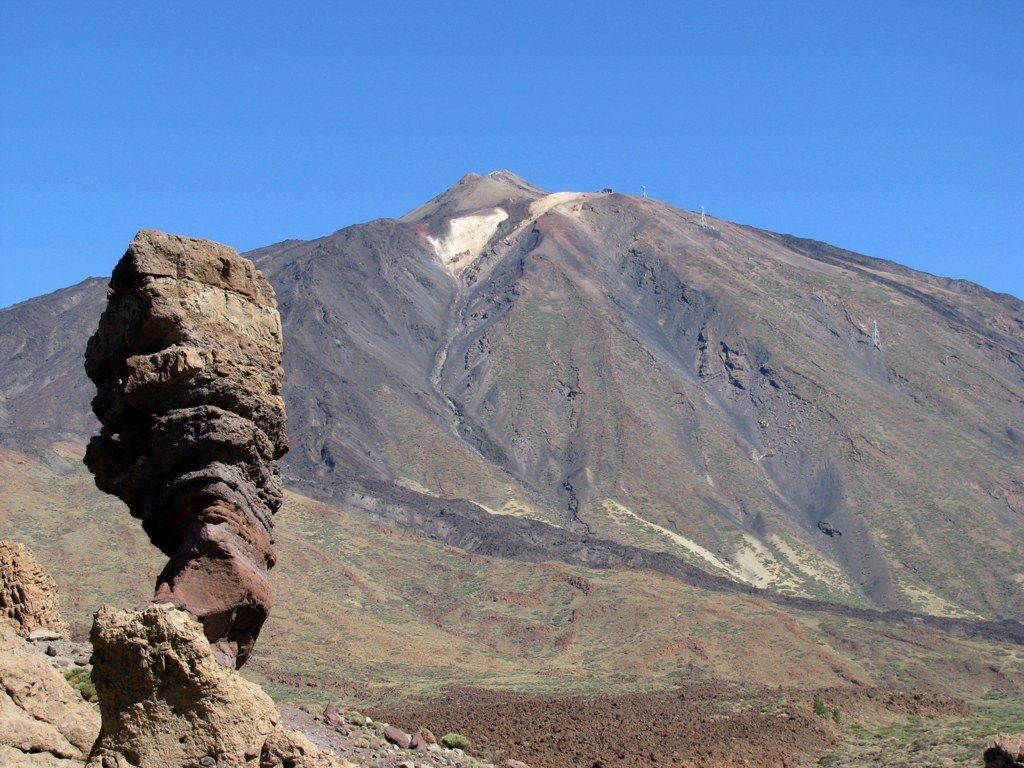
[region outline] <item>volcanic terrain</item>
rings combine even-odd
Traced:
[[[356,703],[466,723],[465,700],[497,712],[502,698],[447,698],[437,708],[399,710],[396,702],[426,697],[455,684],[541,695],[627,694],[708,682],[740,687],[711,697],[729,707],[746,689],[787,685],[803,691],[882,686],[990,702],[1012,700],[1024,683],[1024,303],[1012,297],[813,242],[708,218],[650,199],[611,193],[547,193],[505,171],[465,179],[404,217],[359,224],[314,241],[288,241],[246,254],[271,281],[282,313],[289,452],[281,464],[286,493],[272,582],[277,602],[248,668],[276,696]],[[0,474],[7,492],[0,506],[4,537],[29,543],[60,585],[71,626],[80,636],[98,603],[135,601],[158,564],[118,503],[95,490],[80,463],[86,441],[97,431],[81,357],[106,301],[106,280],[95,279],[0,311]],[[778,755],[829,749],[840,727],[811,721]],[[647,714],[688,711],[674,692],[635,700]],[[737,703],[733,710],[760,723],[775,694],[757,693],[758,711]],[[595,702],[595,725],[626,700]],[[707,747],[708,765],[744,750]],[[536,704],[544,719],[578,704]]]

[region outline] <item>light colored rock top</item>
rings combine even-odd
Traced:
[[[129,247],[126,257],[113,275],[112,286],[121,281],[132,281],[148,277],[191,281],[240,294],[259,304],[270,307],[276,306],[274,292],[270,284],[249,260],[241,258],[233,248],[215,242],[144,229],[138,232]]]
[[[216,663],[201,625],[185,612],[168,605],[154,605],[140,611],[124,611],[105,606],[97,613],[91,634],[94,648],[93,679],[99,696],[103,723],[102,735],[93,748],[89,768],[196,765],[204,758],[212,758],[218,767],[259,764],[263,768],[291,765],[297,768],[339,768],[344,763],[317,748],[305,736],[285,731],[272,700],[255,684]]]

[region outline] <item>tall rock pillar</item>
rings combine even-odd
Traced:
[[[103,427],[90,443],[84,460],[100,489],[122,499],[169,561],[158,578],[153,603],[170,603],[194,615],[201,623],[218,663],[236,669],[244,664],[272,605],[267,573],[274,563],[271,533],[274,515],[284,499],[277,461],[287,450],[282,382],[282,328],[272,287],[254,265],[224,245],[143,229],[113,271],[106,309],[86,351],[86,371],[98,389],[92,406]]]

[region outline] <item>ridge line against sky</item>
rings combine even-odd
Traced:
[[[612,188],[636,195],[645,183],[652,197],[692,211],[703,205],[715,216],[777,232],[792,234],[1024,297],[1024,53],[1024,3],[731,2],[626,4],[596,1],[491,6],[466,2],[368,4],[312,2],[297,9],[264,2],[243,4],[82,2],[0,4],[0,255],[4,271],[0,308],[108,272],[138,228],[156,228],[225,242],[243,251],[291,238],[311,239],[374,218],[399,216],[441,192],[465,173],[508,169],[548,191]]]

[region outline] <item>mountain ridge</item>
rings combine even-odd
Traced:
[[[634,195],[545,192],[512,175],[470,176],[399,219],[378,219],[308,242],[289,240],[248,253],[275,285],[284,321],[293,453],[283,467],[286,480],[315,498],[337,499],[375,487],[402,486],[428,508],[431,498],[469,499],[478,509],[525,515],[577,534],[649,549],[744,583],[852,606],[1019,619],[1024,613],[1012,552],[1024,538],[1023,440],[1024,302],[823,244],[713,219],[703,228],[699,215]],[[71,340],[32,363],[27,333],[11,333],[13,317],[42,339],[46,312],[61,312],[64,327],[88,324],[58,297],[0,312],[0,357],[8,363],[0,405],[0,444],[31,450],[57,464],[47,442],[91,435],[91,423],[67,411],[87,393],[75,387]],[[957,567],[988,569],[978,584],[966,584]],[[97,286],[86,280],[75,305],[89,306]],[[68,380],[48,381],[42,370],[65,370]],[[872,345],[871,322],[880,323],[881,348]]]

